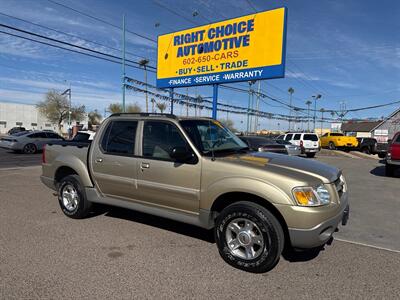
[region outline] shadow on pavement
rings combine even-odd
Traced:
[[[377,176],[384,177],[388,177],[385,173],[385,165],[376,167],[370,171],[370,174]],[[394,177],[400,177],[400,169],[399,169],[395,171]]]
[[[292,249],[284,249],[282,256],[286,261],[293,262],[302,262],[309,261],[317,257],[320,253],[320,252],[325,250],[325,246],[309,249],[296,250]]]
[[[127,220],[151,226],[177,233],[211,243],[215,243],[214,235],[212,230],[208,230],[188,224],[175,221],[156,216],[151,215],[143,213],[136,211],[126,209],[114,207],[107,207],[107,211],[104,216],[115,218]]]

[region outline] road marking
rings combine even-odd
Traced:
[[[396,253],[400,253],[400,250],[396,250],[383,247],[367,244],[359,242],[352,241],[338,238],[334,238],[334,240],[341,241],[341,242],[345,242],[357,245],[359,245],[376,249],[381,250],[383,250]]]

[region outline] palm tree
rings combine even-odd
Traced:
[[[158,102],[156,105],[156,106],[160,111],[162,114],[164,111],[167,107],[166,103],[162,102]]]

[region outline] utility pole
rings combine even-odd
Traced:
[[[250,111],[252,107],[252,95],[253,91],[251,87],[255,82],[253,81],[249,81],[249,97],[248,102],[247,119],[247,127],[246,134],[248,134],[250,130]]]
[[[306,104],[308,108],[307,111],[307,125],[308,123],[307,128],[308,128],[307,130],[309,133],[310,129],[310,105],[313,103],[309,100],[305,102],[307,103]]]
[[[288,131],[292,130],[291,129],[291,125],[292,109],[292,95],[294,92],[294,90],[291,86],[288,90],[289,96],[290,94],[289,101],[289,120]]]
[[[123,42],[122,53],[122,109],[124,113],[125,111],[125,75],[126,77],[125,68],[125,14],[123,14],[122,35]]]
[[[258,81],[258,88],[257,95],[256,108],[255,123],[254,126],[256,134],[258,130],[258,124],[259,112],[260,96],[261,85],[261,81]]]
[[[323,108],[320,109],[321,115],[321,132],[320,133],[322,137],[323,123],[323,115],[325,111],[325,109]]]
[[[148,113],[148,94],[147,77],[147,66],[149,62],[149,60],[147,59],[143,59],[139,61],[139,66],[143,67],[144,69],[145,86],[145,90],[146,108],[146,113]]]
[[[71,96],[71,84],[69,81],[69,88],[62,93],[61,95],[65,95],[68,94],[68,103],[69,101],[68,108],[68,128],[69,132],[68,133],[70,138],[71,136],[71,116],[72,112],[71,109],[72,105]],[[67,82],[66,79],[65,82]]]
[[[320,99],[322,96],[319,94],[312,96],[314,100],[314,110],[313,125],[313,129],[315,132],[316,126],[316,100]]]

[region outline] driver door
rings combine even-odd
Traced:
[[[199,213],[200,189],[201,163],[197,157],[186,163],[177,163],[171,158],[170,153],[174,147],[186,147],[188,151],[193,151],[178,127],[174,123],[160,120],[150,120],[144,122],[141,147],[141,155],[138,159],[138,188],[141,200],[149,203],[155,205],[192,213]]]

